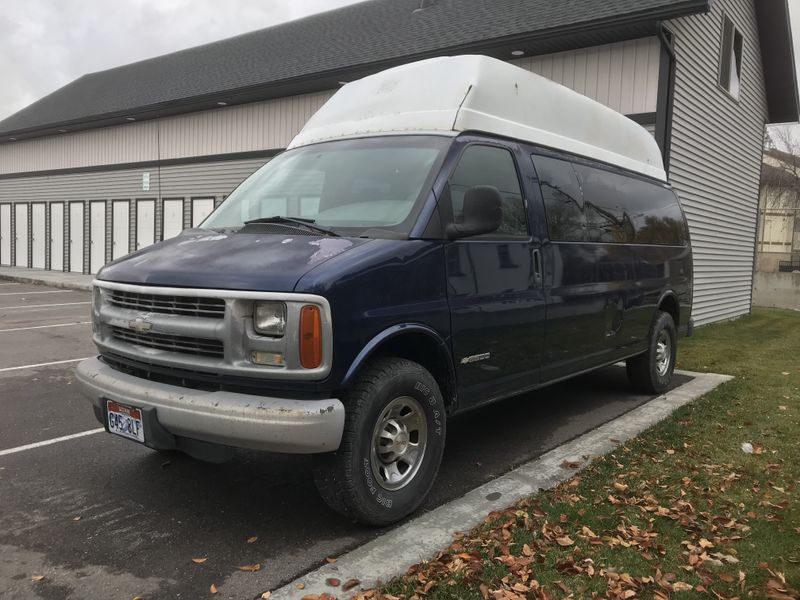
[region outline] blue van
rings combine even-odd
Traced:
[[[632,383],[648,394],[667,389],[674,369],[678,333],[691,332],[692,256],[686,219],[666,176],[658,147],[649,132],[612,110],[532,73],[488,57],[465,56],[427,60],[386,71],[343,86],[284,151],[242,183],[200,227],[111,263],[98,274],[93,293],[93,335],[100,354],[78,366],[78,382],[107,431],[159,450],[179,450],[205,460],[226,460],[234,447],[314,455],[314,478],[329,506],[352,520],[381,526],[415,511],[434,483],[445,446],[447,420],[454,415],[624,360]]]

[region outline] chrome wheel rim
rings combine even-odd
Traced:
[[[659,376],[663,377],[668,373],[671,363],[671,354],[670,339],[667,330],[662,330],[659,334],[656,345],[656,369]]]
[[[370,454],[370,460],[373,476],[382,488],[391,491],[402,489],[413,480],[423,461],[427,444],[427,419],[421,404],[413,397],[403,396],[394,399],[383,409],[373,431]]]

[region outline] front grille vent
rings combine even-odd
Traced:
[[[214,339],[199,338],[157,333],[139,333],[135,331],[119,327],[112,327],[111,331],[114,338],[120,341],[139,346],[172,352],[220,359],[224,357],[224,347],[221,341]]]
[[[191,297],[168,295],[146,294],[117,290],[108,290],[107,295],[108,303],[117,307],[139,311],[184,316],[223,319],[225,311],[225,300],[218,298]]]

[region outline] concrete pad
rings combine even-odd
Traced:
[[[326,593],[336,595],[340,591],[325,584],[327,578],[336,578],[343,582],[352,579],[360,579],[362,588],[369,588],[402,574],[411,566],[432,557],[451,543],[455,532],[469,530],[480,524],[489,512],[506,508],[521,499],[573,477],[577,471],[563,469],[560,465],[564,460],[579,463],[583,469],[596,457],[606,454],[667,417],[678,408],[709,392],[732,378],[722,374],[682,373],[694,377],[691,381],[611,421],[560,446],[504,475],[389,532],[338,558],[336,564],[327,564],[284,586],[270,595],[273,600],[299,599],[306,595]],[[220,592],[226,593],[225,586],[220,586]],[[303,586],[302,591],[297,587],[301,582]]]
[[[91,291],[91,284],[94,279],[94,275],[86,275],[75,273],[70,273],[37,269],[31,269],[16,267],[0,267],[0,281],[45,285],[65,289],[87,291]]]

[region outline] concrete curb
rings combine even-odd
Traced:
[[[55,277],[36,277],[24,275],[13,275],[4,273],[0,273],[0,281],[6,281],[11,282],[46,286],[69,290],[82,291],[92,291],[91,278],[88,283],[81,281],[72,281]]]
[[[681,372],[695,379],[521,466],[507,474],[483,485],[461,497],[420,516],[340,557],[335,564],[327,564],[275,591],[271,596],[271,600],[286,600],[299,599],[306,595],[325,593],[349,598],[357,589],[345,593],[324,583],[328,577],[344,581],[357,578],[365,589],[404,573],[409,567],[432,557],[451,543],[455,532],[469,530],[480,524],[489,512],[506,508],[517,501],[541,490],[550,488],[574,476],[576,471],[563,469],[560,465],[565,460],[581,464],[579,470],[585,468],[593,458],[606,454],[667,417],[673,412],[732,378],[725,375]],[[303,583],[302,592],[297,586]]]

